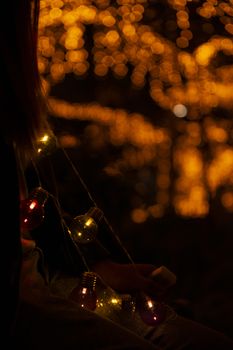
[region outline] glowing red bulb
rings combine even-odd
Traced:
[[[34,229],[39,226],[42,222],[44,218],[44,210],[43,205],[40,205],[36,199],[26,199],[22,201],[21,200],[20,211],[20,224],[21,232],[24,233],[28,232]]]
[[[43,188],[39,187],[33,190],[30,195],[29,198],[22,200],[20,204],[20,225],[21,231],[22,233],[26,233],[34,229],[39,226],[42,222],[44,218],[45,214],[44,211],[44,207],[45,203],[48,198],[48,193]]]
[[[86,308],[93,311],[96,309],[97,305],[97,296],[95,288],[97,278],[95,274],[91,272],[84,272],[81,281],[80,285],[78,287],[74,288],[70,296],[70,298],[74,301],[80,306],[84,308]]]
[[[84,308],[86,308],[93,311],[96,309],[97,303],[97,296],[95,291],[88,288],[82,287],[84,288],[75,288],[72,292],[70,296],[70,300],[71,299],[77,303],[80,306]]]
[[[148,296],[144,294],[142,294],[138,297],[137,304],[137,309],[139,313],[142,320],[148,325],[153,327],[158,325],[165,319],[166,315],[166,311],[165,306],[161,303],[157,301],[154,300]]]

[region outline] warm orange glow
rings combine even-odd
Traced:
[[[155,192],[154,203],[135,202],[131,215],[133,222],[141,223],[151,216],[156,218],[164,215],[169,205],[173,205],[178,215],[194,217],[207,215],[209,210],[209,198],[213,198],[220,187],[225,189],[221,199],[222,206],[229,211],[233,210],[231,187],[233,183],[233,122],[224,115],[224,111],[232,113],[233,103],[233,65],[231,59],[233,55],[233,4],[232,0],[221,1],[167,0],[167,5],[174,15],[170,18],[158,18],[155,8],[150,8],[149,0],[119,0],[114,3],[109,0],[83,1],[63,0],[41,0],[41,9],[39,27],[38,60],[39,68],[53,114],[58,118],[85,120],[93,123],[85,128],[85,137],[90,140],[97,151],[109,143],[116,147],[122,147],[122,151],[118,159],[106,165],[104,170],[110,176],[117,176],[131,169],[142,169],[153,166]],[[49,96],[50,87],[64,79],[67,74],[73,74],[84,79],[90,70],[101,79],[112,73],[114,78],[123,79],[128,76],[133,88],[138,90],[148,88],[148,94],[157,106],[174,117],[173,131],[169,127],[158,127],[141,114],[119,109],[104,107],[95,102],[87,105],[58,100]],[[81,144],[77,135],[62,135],[60,142],[70,148]],[[196,15],[202,24],[198,28],[192,27],[191,6],[196,7]],[[147,188],[141,179],[135,187],[138,194],[142,198]],[[93,45],[91,49],[86,44],[86,32],[91,26]],[[210,21],[214,17],[221,27],[221,34],[217,33],[215,23]],[[153,25],[143,22],[144,15],[153,18]],[[220,107],[222,112],[221,119],[216,119],[214,113]],[[222,64],[218,57],[227,57],[227,64]],[[207,150],[208,158],[204,154],[203,149]],[[161,25],[166,29],[162,34]],[[193,45],[198,37],[198,45]],[[176,135],[174,139],[172,132]]]
[[[146,210],[140,209],[136,209],[131,213],[132,221],[137,223],[141,223],[145,222],[148,216],[148,214]]]
[[[232,38],[226,35],[232,35],[232,25],[230,20],[233,11],[231,3],[227,4],[221,1],[210,2],[206,0],[197,10],[200,17],[209,18],[216,16],[229,19],[224,25],[226,36],[210,36],[208,41],[199,45],[192,53],[184,50],[189,48],[189,43],[194,37],[195,33],[190,29],[189,2],[185,1],[169,1],[170,6],[176,11],[176,23],[171,21],[167,24],[171,30],[180,29],[180,33],[176,37],[175,43],[171,42],[154,31],[148,26],[140,24],[145,7],[148,1],[118,2],[114,6],[110,6],[108,1],[99,1],[94,5],[90,5],[90,1],[75,2],[68,0],[64,2],[48,0],[42,2],[40,21],[40,32],[39,51],[40,71],[50,70],[51,74],[47,77],[55,82],[63,79],[65,74],[72,72],[81,76],[85,74],[90,66],[87,61],[89,54],[82,56],[81,69],[74,65],[77,58],[68,52],[74,50],[82,50],[85,45],[84,35],[85,31],[85,25],[92,24],[97,29],[93,31],[94,45],[92,52],[96,65],[93,70],[97,76],[106,76],[110,68],[117,77],[124,77],[128,72],[127,63],[132,64],[135,68],[132,73],[131,79],[132,83],[139,88],[144,88],[146,73],[150,78],[150,92],[152,99],[163,108],[172,109],[175,104],[183,104],[191,111],[190,115],[194,115],[194,110],[211,109],[217,106],[228,108],[232,108],[233,92],[232,80],[229,79],[229,85],[224,88],[224,74],[219,68],[215,68],[211,64],[220,50],[225,54],[233,55],[233,45]],[[52,57],[56,54],[58,44],[60,50],[65,51],[60,63],[64,66],[54,66]],[[124,56],[124,61],[120,67],[114,57],[117,53]],[[211,23],[203,23],[203,31],[212,33]],[[65,63],[65,57],[72,64],[66,70]],[[183,73],[188,80],[187,84],[182,83]],[[161,82],[160,87],[156,84],[157,78]],[[219,74],[212,74],[213,68]],[[172,88],[165,88],[169,82]],[[224,6],[224,16],[220,14]],[[112,57],[111,61],[103,58]],[[99,28],[100,23],[103,27]],[[210,96],[206,93],[211,92]]]

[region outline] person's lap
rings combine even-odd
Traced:
[[[160,348],[123,327],[88,310],[81,308],[68,300],[57,297],[49,297],[46,302],[33,304],[22,302],[19,308],[18,317],[13,337],[15,344],[22,346],[25,350],[54,349],[58,350],[63,349],[67,350],[76,349],[85,350],[83,349],[134,350],[138,350],[142,349],[149,350],[159,350]]]
[[[38,271],[38,252],[33,252],[24,262],[22,272],[21,302],[19,307],[14,336],[14,340],[26,350],[36,349],[81,349],[123,349],[144,349],[177,350],[181,349],[192,350],[233,350],[233,342],[222,334],[201,325],[188,319],[178,316],[173,309],[167,306],[167,316],[164,322],[157,327],[146,326],[137,315],[113,312],[106,317],[80,307],[77,303],[68,299],[69,292],[75,280],[69,281],[69,278],[63,278],[55,283],[53,292],[51,294],[51,284],[47,283]],[[65,296],[59,295],[61,289]],[[64,284],[67,289],[64,293]]]
[[[233,350],[233,341],[229,338],[223,334],[191,320],[177,315],[177,318],[172,318],[168,320],[156,331],[150,331],[145,335],[145,339],[149,340],[160,348],[164,350],[182,349],[197,350]]]
[[[222,334],[193,321],[171,313],[167,320],[157,328],[148,327],[143,336],[136,334],[137,330],[133,331],[119,325],[112,321],[98,315],[94,312],[81,308],[73,302],[63,298],[52,296],[48,296],[43,300],[32,303],[22,302],[19,308],[19,313],[16,325],[15,340],[26,349],[79,349],[120,349],[125,350],[132,349],[144,349],[171,350],[169,349],[206,350],[228,350],[233,349],[233,342]]]

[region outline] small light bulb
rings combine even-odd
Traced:
[[[87,213],[83,215],[76,216],[71,223],[70,228],[69,226],[69,231],[72,238],[76,243],[80,243],[84,244],[89,243],[95,240],[97,235],[98,229],[98,224],[102,218],[103,217],[103,213],[99,208],[95,207],[91,207]]]
[[[166,315],[166,311],[165,307],[162,303],[155,300],[154,300],[145,294],[141,292],[137,299],[136,303],[136,307],[143,322],[148,325],[151,326],[156,326],[158,325],[165,319]]]
[[[46,201],[48,197],[48,193],[43,188],[39,187],[32,191],[31,193],[27,199],[21,201],[20,204],[20,228],[22,233],[26,233],[34,229],[39,226],[42,222],[44,218],[45,215],[44,210],[44,206]]]
[[[96,309],[97,303],[96,285],[97,277],[95,273],[91,272],[87,271],[89,272],[84,272],[81,279],[80,284],[78,287],[74,288],[70,295],[70,299],[74,301],[80,306],[84,308],[86,308],[93,311]]]
[[[45,156],[49,155],[53,153],[57,147],[57,140],[55,136],[52,132],[48,132],[50,133],[45,134],[38,140],[37,145],[37,150],[38,156]]]

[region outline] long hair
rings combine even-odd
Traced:
[[[39,0],[6,0],[1,3],[0,20],[0,97],[1,133],[7,142],[14,142],[23,156],[32,154],[35,147],[36,141],[47,125],[46,118],[46,104],[42,93],[37,62],[37,41],[39,6]],[[8,18],[8,23],[5,19]]]
[[[20,158],[20,163],[33,157],[38,138],[47,126],[46,117],[47,107],[41,91],[40,80],[37,64],[37,39],[39,8],[39,0],[5,0],[1,2],[0,17],[0,154],[1,170],[0,174],[1,198],[3,205],[1,212],[1,222],[7,223],[7,229],[1,236],[1,266],[5,270],[1,273],[2,287],[4,297],[2,303],[5,335],[11,333],[16,318],[19,298],[19,282],[22,254],[20,239],[19,186],[19,179],[16,158]]]

